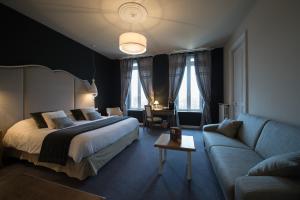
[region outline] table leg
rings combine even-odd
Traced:
[[[165,149],[163,149],[164,153],[163,158],[163,162],[165,162],[167,158],[167,150]]]
[[[192,163],[191,158],[191,151],[188,151],[187,154],[187,180],[191,180],[192,174],[192,166],[190,165],[192,165],[191,161]]]
[[[164,162],[163,153],[163,149],[161,148],[159,148],[159,162],[160,160],[159,167],[159,175],[162,175],[163,166]]]

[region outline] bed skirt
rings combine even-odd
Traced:
[[[70,177],[73,177],[82,180],[86,179],[89,176],[93,176],[97,175],[98,170],[102,167],[115,156],[123,150],[135,140],[139,138],[139,126],[132,131],[124,136],[114,143],[104,148],[92,155],[83,159],[80,163],[75,163],[70,157],[65,166],[59,165],[59,164],[40,162],[38,161],[39,155],[37,154],[31,154],[24,152],[15,150],[7,152],[10,156],[16,157],[22,160],[26,160],[38,166],[41,166],[49,168],[57,172],[62,172],[66,174]]]

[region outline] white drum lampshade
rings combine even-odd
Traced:
[[[145,36],[141,34],[133,32],[127,32],[122,34],[121,34],[119,38],[119,47],[120,51],[124,52],[124,53],[132,55],[136,55],[141,54],[146,52],[147,40]]]

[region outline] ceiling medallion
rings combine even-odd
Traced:
[[[133,32],[127,32],[122,34],[121,34],[119,38],[119,50],[127,54],[134,55],[136,55],[141,54],[146,52],[147,42],[147,40],[145,36],[141,34]],[[140,4],[135,2],[128,2],[123,4],[122,4],[119,8],[118,12],[121,19],[124,21],[132,24],[139,23],[143,22],[146,18],[148,13],[147,12],[146,8]]]
[[[123,21],[131,23],[138,23],[143,22],[146,18],[148,14],[146,8],[142,5],[138,3],[134,2],[128,2],[123,4],[119,7],[118,12],[120,17]]]

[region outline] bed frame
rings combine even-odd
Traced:
[[[90,83],[86,80],[81,80],[68,72],[61,70],[52,70],[44,66],[38,65],[24,65],[22,66],[0,66],[0,129],[5,132],[9,127],[19,121],[30,117],[30,113],[34,112],[58,110],[62,110],[69,112],[70,109],[86,107],[94,107],[94,98],[89,91]]]

